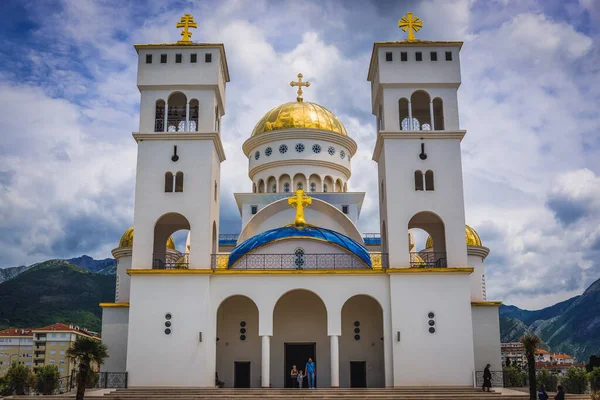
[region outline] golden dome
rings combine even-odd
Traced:
[[[482,243],[480,237],[474,229],[467,225],[465,225],[466,243],[467,246],[476,247],[482,247]],[[425,248],[433,248],[433,241],[431,236],[428,236]]]
[[[131,227],[130,228],[126,230],[124,234],[122,236],[119,242],[118,248],[121,248],[132,247],[133,243],[134,229],[135,228]],[[167,249],[174,250],[176,250],[174,239],[170,236],[167,241],[166,244]]]
[[[296,101],[280,105],[267,112],[256,125],[251,135],[253,136],[272,131],[298,128],[323,130],[332,132],[347,136],[347,132],[344,126],[338,118],[330,111],[324,107],[314,103],[308,102],[300,102]]]

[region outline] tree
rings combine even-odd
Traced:
[[[40,367],[37,372],[36,388],[37,392],[43,395],[49,395],[53,394],[58,389],[60,376],[59,371],[57,366],[52,364]]]
[[[12,394],[20,395],[24,395],[26,391],[31,387],[33,383],[35,378],[33,374],[30,369],[26,366],[22,364],[17,364],[17,362],[13,362],[6,373],[5,380],[8,384],[8,391]]]
[[[588,377],[587,372],[585,368],[579,367],[569,367],[567,371],[566,375],[561,378],[561,383],[565,388],[567,393],[578,394],[583,394],[587,390],[588,382]]]
[[[86,384],[88,380],[88,376],[94,364],[98,366],[104,363],[104,361],[108,358],[107,347],[100,340],[91,338],[78,336],[72,347],[67,350],[67,357],[74,362],[78,364],[77,383],[77,389],[76,400],[84,400]]]
[[[535,359],[535,355],[536,351],[542,343],[540,338],[536,335],[531,333],[527,333],[519,339],[523,345],[526,353],[527,362],[527,366],[529,381],[529,388],[530,400],[536,400],[537,390],[536,380]]]
[[[600,355],[591,355],[589,359],[589,360],[588,364],[586,364],[586,369],[589,373],[590,372],[596,367],[600,367]]]
[[[588,376],[592,392],[593,391],[600,391],[600,367],[594,367],[588,374]]]
[[[546,369],[544,368],[537,371],[536,378],[536,382],[539,386],[543,385],[547,390],[551,391],[555,391],[557,387],[558,381],[557,376]]]
[[[507,357],[505,364],[506,367],[510,367],[511,366],[511,362],[510,358]]]

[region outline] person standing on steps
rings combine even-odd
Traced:
[[[308,385],[309,389],[314,389],[315,387],[315,371],[316,369],[315,364],[312,359],[312,358],[309,357],[305,367],[305,373],[308,379]]]
[[[556,400],[565,400],[565,393],[563,387],[560,385],[558,385],[557,389],[557,393],[554,398]]]
[[[483,375],[483,381],[482,390],[485,391],[487,390],[489,392],[492,385],[491,382],[492,374],[491,376],[490,365],[491,364],[487,364],[484,370]]]
[[[292,369],[290,372],[290,376],[291,380],[292,388],[296,388],[299,382],[297,378],[298,378],[298,371],[296,365],[294,365],[293,364]]]

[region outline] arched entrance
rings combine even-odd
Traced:
[[[261,387],[261,340],[258,334],[258,309],[256,305],[250,298],[240,295],[235,295],[228,298],[221,303],[217,311],[216,371],[219,375],[219,379],[225,383],[225,387]]]
[[[444,224],[441,218],[435,213],[427,211],[416,213],[410,220],[408,226],[408,230],[413,230],[415,234],[418,234],[418,229],[425,231],[432,239],[432,245],[427,245],[425,249],[421,250],[417,249],[421,246],[416,246],[417,248],[411,250],[410,255],[410,267],[430,267],[432,268],[447,267],[446,245]]]
[[[342,309],[341,315],[342,327],[341,331],[339,355],[340,365],[339,371],[340,379],[340,387],[385,387],[384,343],[383,338],[383,311],[379,303],[371,297],[366,295],[356,295],[347,300]]]
[[[327,311],[325,305],[318,295],[308,290],[298,289],[286,293],[276,303],[273,314],[273,336],[271,340],[271,387],[291,387],[291,381],[289,375],[292,365],[296,365],[299,370],[304,370],[307,359],[311,357],[316,365],[316,377],[315,382],[317,387],[329,387],[331,382],[330,375],[330,346],[327,331]],[[306,379],[303,386],[308,387]]]

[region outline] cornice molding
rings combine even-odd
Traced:
[[[147,140],[149,141],[154,140],[212,140],[215,146],[215,149],[219,157],[220,162],[226,161],[226,159],[224,150],[220,136],[218,132],[206,132],[202,133],[198,132],[163,132],[145,133],[133,132],[132,134],[137,143]]]
[[[130,307],[130,303],[99,303],[99,306],[102,308],[128,308]]]
[[[294,159],[292,160],[278,160],[262,164],[251,169],[248,174],[250,179],[254,180],[255,175],[263,171],[270,169],[279,167],[294,166],[309,166],[324,167],[333,169],[338,171],[342,173],[346,176],[346,179],[350,179],[351,175],[351,171],[347,168],[340,165],[336,163],[318,160],[302,159]]]
[[[450,267],[446,268],[389,268],[386,270],[388,274],[426,274],[431,273],[454,274],[463,274],[470,275],[474,270],[474,268],[466,267]]]
[[[481,257],[483,259],[484,259],[489,255],[490,249],[486,247],[482,246],[467,246],[467,254],[469,255]]]
[[[466,133],[466,130],[444,131],[397,131],[396,132],[380,131],[377,137],[372,159],[377,162],[384,144],[384,140],[416,140],[443,139],[458,140],[462,141]]]
[[[213,273],[212,269],[172,269],[168,270],[164,269],[128,269],[127,274],[131,276],[134,275],[209,275]]]
[[[502,301],[472,301],[471,304],[472,306],[485,307],[498,307],[502,305]]]
[[[131,257],[132,255],[132,247],[118,247],[114,249],[111,252],[114,258],[118,260],[119,259],[123,257]]]
[[[262,133],[251,137],[245,141],[242,147],[244,154],[248,157],[253,149],[259,146],[281,140],[294,140],[309,139],[327,141],[343,146],[349,151],[351,156],[354,156],[357,150],[357,145],[355,141],[348,136],[328,131],[312,129],[298,128],[293,129],[280,130]]]

